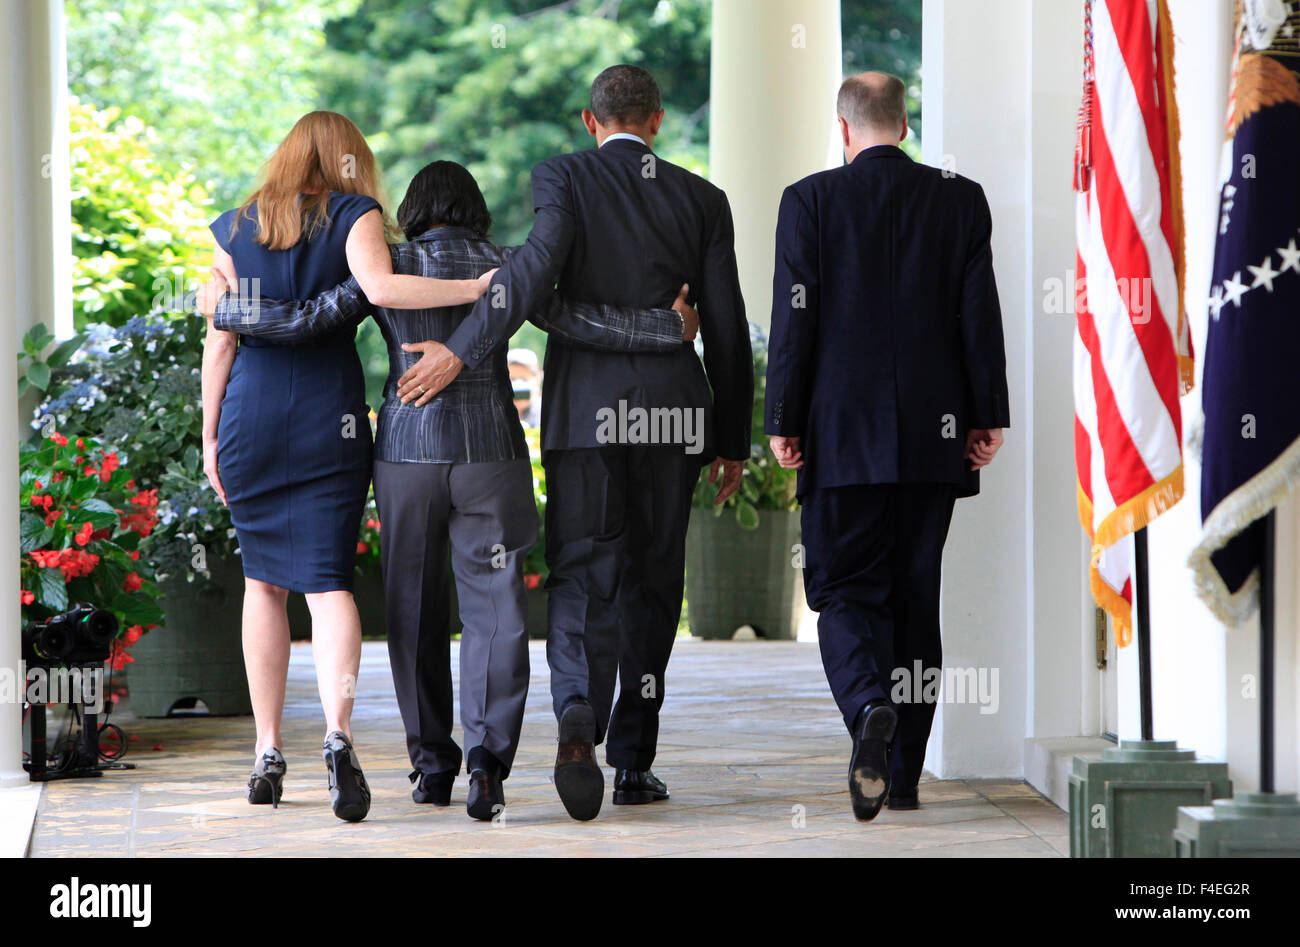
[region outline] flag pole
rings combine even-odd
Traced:
[[[1260,646],[1259,665],[1260,669],[1259,696],[1260,706],[1259,739],[1260,793],[1275,793],[1274,778],[1275,774],[1274,759],[1275,738],[1274,725],[1275,609],[1276,521],[1276,508],[1266,515],[1263,524],[1263,546],[1260,569]]]
[[[1151,668],[1149,587],[1149,566],[1147,530],[1144,526],[1134,533],[1135,555],[1134,578],[1136,597],[1135,633],[1138,657],[1141,740],[1148,741],[1154,740]]]

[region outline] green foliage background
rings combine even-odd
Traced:
[[[115,107],[156,130],[151,148],[158,165],[172,173],[188,167],[212,197],[214,211],[235,205],[252,189],[265,158],[296,119],[313,107],[347,113],[362,128],[381,163],[393,208],[416,170],[435,157],[460,161],[475,174],[496,216],[496,240],[507,244],[523,241],[531,219],[529,171],[542,158],[591,144],[578,119],[591,80],[605,65],[624,60],[651,68],[662,87],[667,115],[658,148],[667,158],[706,174],[707,160],[711,0],[328,0],[308,3],[280,0],[68,0],[69,88],[80,100],[101,109]],[[842,0],[844,73],[882,67],[907,79],[912,126],[919,133],[921,0]]]
[[[628,61],[649,67],[662,87],[667,115],[656,149],[670,160],[707,175],[711,0],[257,0],[67,0],[69,90],[89,109],[74,111],[74,149],[79,122],[88,146],[79,165],[74,151],[78,328],[91,320],[120,325],[132,316],[172,306],[206,264],[212,240],[201,225],[240,201],[254,186],[265,159],[298,117],[314,107],[348,114],[366,134],[383,170],[388,210],[394,210],[414,172],[434,158],[456,160],[472,170],[495,216],[494,240],[507,245],[523,241],[531,222],[529,171],[541,158],[591,145],[579,118],[592,77],[611,62]],[[921,0],[842,0],[844,74],[875,68],[896,72],[908,81],[912,137],[904,146],[919,158]],[[387,364],[380,333],[368,322],[359,337],[371,405],[377,405]],[[512,344],[544,351],[542,331],[526,324]]]
[[[591,139],[579,120],[591,81],[607,65],[625,60],[652,68],[662,86],[667,114],[658,149],[666,158],[703,172],[707,165],[707,105],[709,94],[709,0],[580,0],[550,5],[524,0],[443,0],[432,4],[418,0],[368,0],[354,14],[326,25],[327,51],[320,75],[320,101],[354,118],[367,134],[392,187],[394,199],[418,169],[435,158],[460,161],[476,176],[496,217],[495,238],[505,244],[522,243],[531,225],[529,174],[533,165],[551,155],[590,146]]]
[[[301,114],[318,106],[318,81],[325,44],[325,21],[354,11],[357,0],[133,0],[67,0],[65,5],[70,93],[99,108],[117,107],[158,131],[155,153],[161,164],[172,169],[192,167],[221,209],[238,204],[253,185],[264,159]]]
[[[74,317],[78,331],[93,321],[118,326],[156,307],[174,309],[186,286],[210,265],[211,254],[206,223],[211,199],[186,168],[171,166],[159,159],[157,133],[134,116],[123,116],[117,106],[102,110],[74,101],[70,106],[70,126]]]

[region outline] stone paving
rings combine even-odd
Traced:
[[[284,731],[289,768],[280,809],[249,806],[242,793],[254,758],[252,718],[133,719],[123,701],[112,719],[137,737],[127,758],[139,768],[93,780],[54,782],[45,787],[31,846],[32,856],[219,856],[224,855],[385,856],[476,855],[509,856],[752,856],[1059,857],[1068,853],[1066,814],[1023,782],[1014,780],[925,780],[920,788],[921,810],[883,813],[872,824],[858,824],[851,813],[844,775],[851,745],[828,693],[815,644],[788,642],[707,642],[685,638],[678,641],[668,675],[668,693],[655,772],[671,786],[672,800],[648,806],[614,807],[609,798],[596,821],[578,824],[567,817],[550,782],[555,733],[543,644],[531,643],[532,678],[522,745],[506,790],[508,807],[500,824],[474,823],[464,812],[466,785],[463,773],[447,810],[413,804],[406,775],[410,769],[382,641],[365,643],[354,723],[354,739],[374,797],[369,820],[355,825],[338,822],[330,811],[320,747],[323,731],[309,644],[294,645]]]

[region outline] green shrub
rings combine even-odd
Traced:
[[[118,327],[139,314],[153,310],[180,311],[186,290],[193,287],[210,263],[212,240],[205,224],[211,215],[209,197],[188,170],[169,171],[157,161],[152,150],[157,134],[134,117],[122,117],[116,107],[101,111],[73,101],[70,111],[74,321],[78,330],[95,321]]]

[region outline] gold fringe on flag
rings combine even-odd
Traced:
[[[1097,565],[1098,558],[1104,551],[1130,534],[1144,528],[1180,500],[1184,492],[1183,467],[1181,463],[1170,474],[1119,506],[1105,517],[1094,533],[1092,528],[1093,506],[1080,484],[1077,489],[1080,520],[1092,543],[1089,573],[1091,590],[1098,605],[1110,615],[1113,621],[1117,647],[1126,647],[1132,640],[1131,605],[1101,578]]]
[[[1171,213],[1175,239],[1174,258],[1178,291],[1177,333],[1175,342],[1178,358],[1181,394],[1185,395],[1194,388],[1195,376],[1194,361],[1190,344],[1190,332],[1185,307],[1185,228],[1184,223],[1180,155],[1181,132],[1175,92],[1174,60],[1174,38],[1167,0],[1157,0],[1157,44],[1163,77],[1162,103],[1165,107],[1166,125],[1169,147]]]

